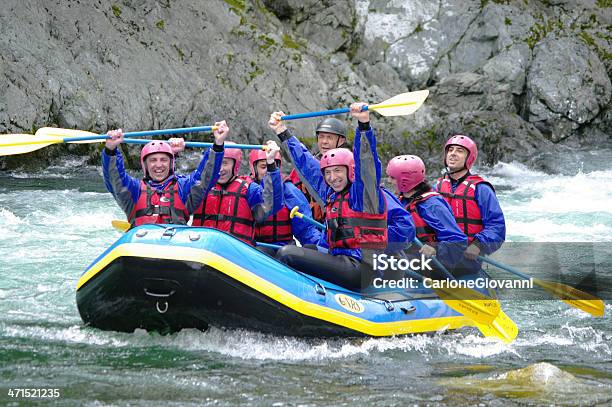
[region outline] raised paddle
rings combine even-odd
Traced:
[[[488,324],[495,320],[500,311],[500,306],[498,301],[470,288],[432,288],[438,295],[449,307],[479,323]],[[290,219],[296,216],[312,224],[321,229],[325,229],[324,225],[311,218],[300,213],[297,206],[290,211]],[[444,271],[448,279],[454,280],[454,277],[434,258],[434,265],[437,261],[441,270]],[[415,239],[415,243],[422,246],[421,242]]]
[[[87,140],[82,140],[70,141],[70,143],[88,143],[104,141],[107,139],[101,139],[94,133],[77,130],[67,129],[63,129],[48,127],[39,129],[36,133],[36,135],[64,137],[69,137],[69,135],[73,135],[80,134],[87,137]],[[235,144],[228,144],[226,148],[249,149],[259,149],[266,150],[267,146],[261,145]],[[212,147],[214,143],[202,142],[185,142],[185,147],[198,148],[203,148]],[[124,143],[131,144],[146,144],[154,140],[146,139],[142,139],[124,138]],[[187,128],[183,129],[156,130],[153,132],[160,132],[153,135],[163,134],[163,132],[171,131],[175,134],[190,133],[191,131],[179,133],[179,131],[193,129],[198,129],[196,128]],[[123,135],[139,136],[144,135],[149,132],[134,132],[130,133],[126,133]],[[213,132],[216,128],[216,126],[208,126]]]
[[[98,134],[76,130],[45,127],[38,130],[35,135],[21,134],[16,134],[0,135],[0,156],[21,154],[35,151],[50,145],[64,143],[91,143],[102,142],[109,137],[105,134]],[[166,134],[182,134],[215,130],[213,126],[203,126],[201,127],[195,127],[176,129],[155,130],[147,131],[125,133],[126,136],[137,137],[152,136]]]
[[[397,95],[380,103],[364,106],[363,111],[374,111],[383,116],[393,116],[410,115],[419,109],[429,94],[429,90],[422,90],[420,91],[408,92]],[[341,114],[351,112],[349,107],[336,109],[288,115],[282,116],[280,120],[290,120],[314,117]]]
[[[488,257],[478,256],[479,259],[526,280],[531,279],[535,284],[558,297],[563,301],[571,306],[579,309],[597,317],[604,317],[604,302],[599,298],[570,286],[561,283],[543,280],[531,277],[509,266],[492,259]]]

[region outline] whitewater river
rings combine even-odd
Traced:
[[[606,301],[606,317],[597,319],[555,300],[502,300],[502,307],[520,328],[519,336],[511,346],[482,338],[477,332],[467,328],[453,333],[377,339],[310,340],[264,335],[255,332],[212,329],[207,332],[189,330],[167,336],[138,331],[132,334],[106,332],[83,326],[75,302],[76,281],[86,266],[120,235],[111,228],[111,220],[123,216],[109,194],[104,191],[99,168],[86,166],[79,158],[36,173],[13,172],[0,175],[0,405],[22,405],[27,400],[10,398],[10,388],[36,388],[59,389],[58,404],[69,405],[318,405],[608,405],[612,402],[611,302]],[[599,248],[612,241],[612,150],[600,150],[558,157],[558,174],[550,175],[515,164],[500,164],[484,171],[495,185],[507,219],[509,241],[531,242],[545,252],[547,245],[538,242],[601,242]],[[599,281],[610,281],[612,270],[597,270]],[[536,288],[542,298],[549,298]]]

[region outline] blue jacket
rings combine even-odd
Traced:
[[[157,183],[149,179],[144,181],[152,188],[162,190],[172,181],[176,179],[180,198],[185,205],[189,213],[193,213],[198,207],[202,200],[217,181],[223,157],[223,152],[215,152],[212,148],[203,152],[202,158],[196,170],[186,176],[174,174],[162,183]],[[117,148],[114,155],[109,154],[103,148],[102,157],[103,177],[106,188],[111,193],[118,204],[127,216],[131,213],[140,196],[141,190],[140,186],[141,180],[130,176],[126,172],[121,151]]]
[[[385,209],[385,203],[383,193],[379,186],[381,181],[382,167],[376,149],[376,138],[373,129],[362,130],[357,126],[353,150],[355,165],[355,180],[350,186],[349,205],[353,211],[373,213],[383,213]],[[324,202],[335,199],[335,192],[326,184],[320,168],[319,162],[298,139],[292,136],[288,130],[279,136],[288,150],[296,169],[318,194]],[[333,248],[331,255],[346,255],[362,261],[362,253],[360,249]],[[319,243],[321,247],[328,248],[327,235],[323,232]]]
[[[381,187],[387,201],[388,231],[388,246],[386,250],[387,253],[397,253],[409,247],[416,235],[414,223],[412,218],[409,213],[398,199],[390,191],[383,187]]]
[[[433,196],[428,199],[420,202],[416,204],[416,209],[419,215],[435,232],[437,241],[436,250],[436,256],[446,267],[451,267],[458,263],[463,257],[463,253],[467,247],[468,240],[466,235],[460,230],[453,215],[452,210],[448,203],[440,196]],[[406,208],[410,201],[403,197],[402,203]]]

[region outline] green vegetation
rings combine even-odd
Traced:
[[[298,49],[303,48],[306,46],[305,45],[295,40],[290,36],[287,34],[283,34],[282,40],[283,42],[283,47],[293,49]]]
[[[506,17],[505,17],[504,21],[505,25],[509,26],[512,25],[512,20],[510,18]]]
[[[416,27],[414,31],[414,33],[419,33],[423,31],[423,29],[420,23],[416,26]]]
[[[260,46],[259,44],[259,49],[262,51],[267,51],[272,47],[276,45],[276,41],[272,38],[266,35],[267,34],[262,34],[258,37],[261,42]]]
[[[601,8],[611,8],[612,6],[612,0],[596,0],[596,5]]]
[[[238,14],[239,13],[245,10],[245,1],[243,0],[223,0],[230,6],[230,10]]]
[[[181,61],[183,61],[185,56],[185,55],[181,48],[180,48],[175,44],[173,44],[173,46],[177,52],[178,55]]]
[[[165,24],[164,20],[160,20],[155,23],[157,24],[155,24],[158,29],[163,30],[164,30],[165,26]]]
[[[111,7],[113,13],[117,18],[120,17],[120,16],[122,12],[119,6],[115,4],[114,3]]]
[[[257,65],[255,61],[251,61],[250,64],[253,69],[252,71],[248,73],[248,77],[244,79],[247,85],[251,82],[258,76],[264,73],[263,69],[262,69]]]

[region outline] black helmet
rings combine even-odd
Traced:
[[[347,129],[345,124],[341,121],[335,118],[326,118],[318,124],[316,129],[316,133],[323,132],[336,134],[342,137],[346,138]]]

